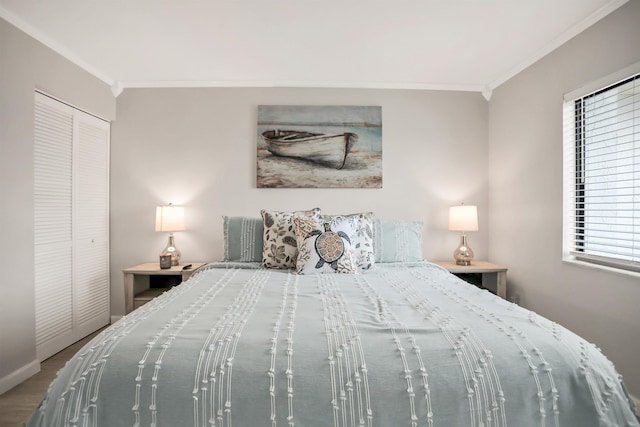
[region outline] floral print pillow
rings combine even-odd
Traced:
[[[358,216],[310,217],[297,216],[293,220],[299,252],[296,263],[296,271],[300,274],[331,273],[348,273],[353,274],[357,273],[357,259],[354,247],[358,226]]]
[[[261,210],[264,228],[262,262],[265,267],[269,268],[290,269],[295,267],[298,252],[293,222],[293,218],[300,215],[315,217],[320,216],[320,208],[315,208],[308,211],[285,212]]]
[[[375,263],[375,259],[373,245],[373,228],[374,216],[373,212],[368,212],[366,213],[361,213],[345,215],[351,217],[357,217],[357,222],[356,239],[354,244],[353,244],[356,255],[358,267],[361,269],[371,269]]]

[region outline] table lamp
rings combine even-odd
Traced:
[[[454,252],[454,257],[457,265],[469,266],[475,255],[468,245],[468,242],[466,232],[473,231],[478,231],[477,206],[471,205],[461,205],[449,207],[449,224],[448,229],[451,231],[461,231],[461,237],[459,247]]]
[[[168,244],[160,254],[160,256],[171,256],[171,265],[174,266],[178,265],[181,257],[181,253],[175,246],[173,232],[185,230],[184,217],[184,207],[180,206],[168,205],[156,206],[156,218],[155,231],[169,232]]]

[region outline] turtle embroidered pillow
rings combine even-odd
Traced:
[[[286,212],[262,210],[261,213],[264,227],[262,261],[263,265],[268,268],[290,269],[295,267],[298,252],[293,222],[293,218],[300,215],[316,217],[321,213],[318,207],[308,211],[302,211]]]
[[[298,255],[296,263],[297,274],[335,273],[348,273],[353,274],[357,273],[357,257],[354,246],[358,228],[358,216],[310,217],[298,216],[293,219],[298,249]]]

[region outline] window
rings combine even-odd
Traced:
[[[564,186],[564,259],[577,260],[606,265],[627,270],[640,271],[640,73],[636,72],[603,87],[577,96],[566,95],[564,106],[564,163],[565,169]]]

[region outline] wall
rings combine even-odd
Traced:
[[[115,100],[108,86],[0,18],[0,222],[3,226],[0,250],[0,269],[3,273],[0,283],[0,376],[0,394],[39,370],[35,348],[35,327],[33,247],[33,133],[34,89],[38,88],[81,108],[108,119],[115,119]]]
[[[464,202],[479,206],[480,230],[469,237],[478,258],[486,257],[488,240],[487,102],[477,93],[395,90],[210,88],[206,89],[127,89],[117,99],[118,119],[112,124],[111,161],[111,259],[112,315],[124,314],[123,268],[147,261],[155,261],[166,242],[166,233],[154,233],[155,206],[169,202],[186,205],[186,232],[175,233],[176,243],[185,260],[221,260],[223,252],[222,215],[259,216],[260,209],[291,210],[321,207],[326,213],[347,213],[371,210],[380,218],[424,221],[424,256],[430,259],[450,259],[458,241],[457,234],[446,230],[449,205]],[[256,189],[257,105],[312,105],[377,105],[382,107],[383,125],[383,189]]]
[[[640,2],[633,0],[495,90],[489,108],[490,224],[491,234],[489,254],[492,261],[509,266],[509,286],[518,294],[523,305],[573,330],[601,348],[623,375],[631,392],[640,397],[640,311],[637,306],[640,299],[640,276],[623,275],[562,262],[562,103],[564,94],[640,60]]]

